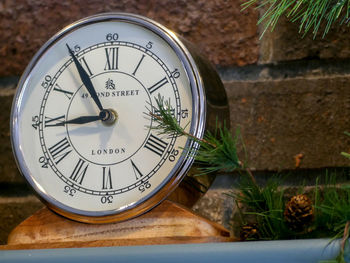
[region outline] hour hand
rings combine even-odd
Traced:
[[[64,126],[66,124],[84,124],[100,120],[104,119],[102,118],[104,117],[100,114],[99,116],[83,116],[79,117],[69,120],[61,122],[54,124],[49,125],[51,126]]]
[[[103,111],[103,108],[101,103],[98,97],[94,87],[89,76],[81,65],[71,49],[68,45],[67,43],[66,45],[76,67],[78,71],[80,77],[83,83],[94,101],[98,107],[100,111]]]

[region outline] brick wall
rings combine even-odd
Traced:
[[[248,163],[259,172],[287,170],[297,172],[295,165],[295,155],[302,154],[299,170],[304,174],[308,171],[313,174],[328,167],[339,168],[348,166],[348,161],[340,155],[340,151],[350,151],[350,139],[345,136],[343,132],[349,130],[350,100],[349,76],[350,68],[350,29],[346,27],[335,28],[323,39],[312,40],[312,36],[301,37],[298,33],[297,25],[287,23],[283,18],[273,33],[269,32],[259,41],[259,28],[256,24],[261,14],[252,8],[240,13],[240,0],[175,0],[128,0],[114,1],[88,0],[58,1],[20,0],[14,1],[6,0],[0,2],[0,119],[1,134],[0,153],[0,243],[4,243],[9,230],[41,206],[40,202],[33,196],[18,173],[12,157],[9,136],[9,116],[12,99],[17,81],[28,62],[41,45],[60,29],[76,20],[96,13],[115,11],[131,12],[149,17],[163,24],[194,43],[216,66],[224,82],[229,101],[232,130],[240,126],[247,150]]]

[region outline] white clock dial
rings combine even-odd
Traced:
[[[169,101],[173,109],[173,115],[186,130],[198,136],[202,135],[203,121],[199,115],[204,115],[203,101],[198,101],[203,95],[201,89],[197,87],[196,78],[183,46],[170,32],[151,22],[140,17],[127,15],[103,15],[86,19],[60,32],[41,49],[31,63],[21,80],[13,107],[12,134],[15,154],[22,172],[29,182],[43,199],[55,210],[73,218],[78,216],[96,218],[117,215],[130,212],[125,218],[137,215],[158,203],[170,192],[183,176],[192,161],[183,149],[192,145],[188,138],[160,135],[154,128],[154,119],[148,115],[149,110],[158,115],[155,109],[157,98],[161,97]]]

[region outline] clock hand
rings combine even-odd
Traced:
[[[104,118],[104,114],[100,114],[99,116],[83,116],[79,117],[69,120],[61,122],[55,124],[51,124],[51,126],[64,126],[66,124],[84,124],[96,121],[101,120]]]
[[[73,59],[75,65],[79,73],[81,79],[86,88],[95,102],[98,107],[100,111],[103,111],[103,108],[101,103],[94,88],[90,78],[84,69],[81,65],[71,49],[68,45],[67,43],[66,45],[67,47],[69,52]]]
[[[98,116],[82,116],[69,120],[61,122],[54,124],[50,124],[50,126],[63,126],[66,124],[84,124],[100,120],[104,122],[108,125],[113,124],[117,119],[117,115],[114,111],[108,110],[102,110]]]

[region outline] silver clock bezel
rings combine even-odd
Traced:
[[[83,222],[96,223],[102,223],[125,220],[142,214],[157,205],[167,197],[179,184],[190,168],[194,160],[193,155],[182,155],[164,181],[149,194],[139,200],[130,206],[118,209],[95,212],[79,210],[66,205],[55,199],[42,189],[36,182],[25,162],[23,152],[19,140],[18,119],[19,113],[19,101],[21,100],[22,90],[26,85],[26,81],[30,78],[33,69],[40,59],[51,46],[64,36],[73,32],[77,29],[91,24],[109,21],[116,21],[136,24],[154,33],[164,40],[174,51],[182,63],[191,87],[193,111],[190,133],[199,138],[203,138],[206,116],[206,101],[202,79],[193,56],[176,34],[153,20],[137,15],[126,13],[105,13],[88,17],[78,21],[64,28],[45,43],[35,55],[25,70],[18,84],[16,93],[13,101],[11,113],[11,141],[13,151],[17,165],[22,174],[44,203],[53,210],[69,218]],[[192,141],[188,140],[185,147],[193,148],[198,146]]]

